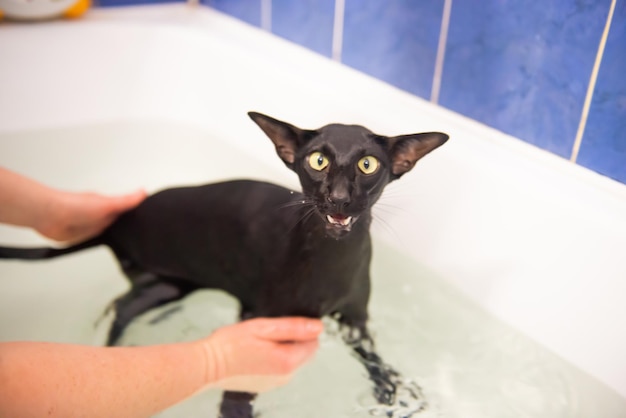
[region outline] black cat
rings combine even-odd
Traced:
[[[124,214],[100,236],[80,244],[63,249],[43,248],[26,249],[0,248],[0,258],[44,259],[103,244],[111,248],[132,285],[130,291],[115,301],[115,319],[109,334],[108,344],[114,344],[131,320],[149,309],[181,298],[199,288],[222,289],[237,298],[241,305],[240,318],[290,316],[320,317],[331,314],[341,324],[343,337],[367,370],[374,385],[374,395],[379,402],[390,405],[397,401],[396,390],[401,381],[400,375],[382,361],[366,328],[370,284],[369,269],[372,249],[370,237],[371,209],[386,185],[411,170],[418,160],[448,140],[447,134],[433,132],[389,137],[377,135],[362,126],[333,124],[314,130],[305,130],[252,111],[250,116],[274,143],[277,153],[287,166],[298,174],[303,194],[269,183],[246,180],[164,190],[149,197],[136,208]],[[220,409],[223,418],[252,417],[253,393],[225,392]]]

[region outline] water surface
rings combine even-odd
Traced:
[[[626,401],[609,388],[482,310],[426,267],[375,238],[372,271],[371,327],[380,353],[385,360],[422,387],[427,408],[414,417],[509,418],[626,418]],[[106,192],[119,192],[142,186],[151,191],[171,185],[197,183],[219,179],[241,177],[285,180],[282,166],[255,161],[226,143],[212,140],[211,133],[188,127],[155,121],[149,122],[118,122],[88,126],[0,135],[0,164],[61,188],[78,190],[95,189]],[[108,304],[128,287],[108,250],[100,248],[56,260],[36,263],[0,262],[0,340],[38,340],[102,344],[107,328],[108,318],[94,326]],[[267,418],[331,418],[385,416],[385,410],[375,405],[366,373],[334,331],[330,321],[316,358],[299,371],[289,385],[258,397],[255,409]],[[216,328],[236,321],[237,302],[220,291],[198,291],[182,301],[145,313],[130,326],[120,343],[134,345],[190,340],[205,336]],[[207,391],[158,415],[162,418],[215,417],[220,396],[218,391]],[[41,242],[32,233],[0,226],[0,242],[7,244]]]

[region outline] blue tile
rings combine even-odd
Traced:
[[[312,50],[329,57],[332,55],[332,44],[335,0],[302,0],[298,1],[288,0],[272,0],[272,32],[284,38],[304,46]]]
[[[577,162],[582,165],[626,184],[626,1],[620,0],[617,4],[604,53],[580,150]]]
[[[261,25],[261,0],[201,0],[201,3],[209,6],[224,13],[228,14],[252,25],[260,27]]]
[[[397,87],[425,98],[430,98],[434,70],[444,2],[440,0],[424,0],[420,1],[410,0],[346,0],[343,38],[342,61],[348,65],[387,82]]]
[[[184,2],[185,0],[94,0],[94,6],[99,7],[115,7],[120,6],[143,5],[158,4],[169,3],[173,3]]]
[[[440,96],[440,104],[566,158],[570,157],[593,64],[610,5],[610,0],[556,0],[550,1],[506,0],[482,0],[479,8],[476,1],[453,1]]]

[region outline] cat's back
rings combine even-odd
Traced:
[[[145,266],[161,266],[164,271],[170,267],[179,272],[185,266],[194,266],[201,260],[224,259],[225,254],[236,252],[241,253],[247,245],[244,241],[259,224],[271,225],[274,217],[281,216],[280,208],[294,196],[289,189],[271,183],[249,180],[235,180],[198,186],[174,188],[163,190],[148,197],[136,208],[122,215],[104,234],[105,241],[116,253]]]
[[[222,223],[229,220],[248,219],[256,213],[273,210],[272,208],[289,200],[293,192],[281,186],[272,183],[250,180],[234,180],[195,186],[171,188],[163,190],[149,196],[136,208],[122,215],[108,231],[111,236],[134,232],[148,234],[152,232],[168,230],[184,233],[217,223]]]

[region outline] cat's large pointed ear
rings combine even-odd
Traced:
[[[253,121],[259,126],[272,141],[275,145],[276,151],[279,156],[288,167],[293,169],[293,164],[295,160],[295,154],[299,147],[315,135],[316,131],[304,130],[287,123],[256,112],[249,112],[248,114]]]
[[[393,178],[397,179],[405,173],[411,170],[417,161],[427,154],[445,143],[449,137],[447,134],[436,132],[414,134],[397,136],[388,138],[388,141],[392,165],[391,169]]]

